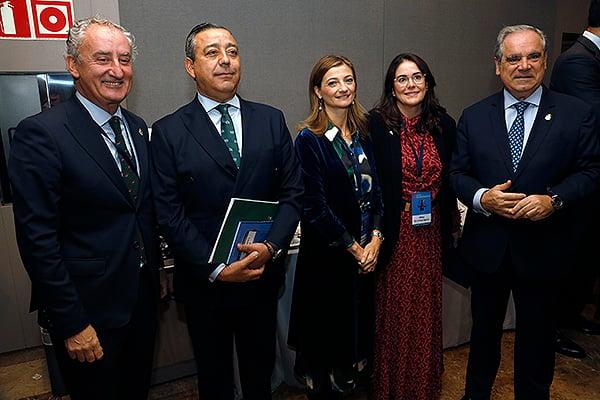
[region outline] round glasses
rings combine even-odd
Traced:
[[[412,81],[414,85],[419,85],[424,83],[425,79],[425,74],[421,73],[416,73],[411,76],[404,75],[400,75],[393,79],[398,85],[402,87],[406,87],[409,83],[409,80],[413,80]]]

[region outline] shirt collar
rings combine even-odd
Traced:
[[[597,36],[591,32],[586,30],[587,31],[584,31],[582,35],[594,43],[595,46],[599,49],[600,49],[600,37]]]
[[[541,84],[530,96],[523,100],[539,108],[539,106],[543,89]],[[505,89],[503,90],[504,96],[504,108],[507,109],[511,107],[515,104],[521,100],[516,99],[509,91]]]
[[[92,102],[76,91],[75,95],[89,113],[93,120],[100,126],[104,126],[110,119],[113,115],[118,117],[124,120],[123,114],[120,106],[118,107],[116,112],[112,115]]]
[[[324,134],[324,135],[329,141],[333,142],[339,131],[339,129],[334,125],[330,122],[328,120],[328,125],[327,129]]]
[[[224,103],[217,102],[213,100],[198,93],[197,96],[198,100],[205,110],[207,112],[209,112],[216,108],[219,105]],[[240,110],[240,102],[239,98],[236,93],[234,97],[225,103],[230,105]]]

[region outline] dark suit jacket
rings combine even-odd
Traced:
[[[461,201],[471,209],[475,192],[481,188],[490,188],[509,179],[513,182],[510,191],[530,194],[547,194],[551,191],[559,195],[564,201],[564,209],[557,211],[542,221],[516,220],[469,211],[460,245],[462,255],[474,267],[485,272],[495,271],[508,251],[516,271],[523,276],[535,279],[555,278],[571,265],[569,261],[574,257],[577,243],[581,238],[582,229],[574,217],[579,213],[585,213],[586,209],[579,209],[578,205],[598,187],[600,176],[600,146],[594,131],[594,117],[590,107],[576,98],[557,93],[544,88],[539,109],[522,157],[517,170],[513,174],[504,113],[503,93],[499,92],[465,109],[458,123],[456,145],[451,162],[450,183]]]
[[[40,324],[50,329],[57,337],[68,338],[91,324],[98,330],[120,327],[128,322],[136,302],[140,271],[137,231],[141,232],[146,249],[147,263],[156,279],[157,266],[160,261],[149,179],[150,173],[147,127],[142,119],[123,109],[134,142],[141,171],[140,199],[135,205],[128,192],[120,172],[102,137],[102,130],[92,119],[81,103],[74,96],[70,100],[38,115],[23,120],[18,126],[11,148],[9,172],[14,195],[13,206],[18,245],[23,262],[32,282],[32,309],[39,309]]]
[[[550,88],[559,92],[572,95],[581,99],[592,106],[597,117],[596,123],[600,134],[600,50],[594,43],[584,36],[580,36],[572,46],[558,57],[554,65],[551,77]]]
[[[300,218],[301,171],[293,149],[291,138],[282,113],[272,107],[240,99],[243,138],[242,161],[238,171],[225,144],[196,96],[190,103],[153,124],[151,147],[154,165],[153,182],[159,224],[167,240],[173,249],[176,268],[174,279],[174,293],[179,302],[202,301],[208,306],[249,305],[264,293],[278,288],[283,278],[283,261],[268,264],[262,276],[258,281],[242,283],[209,282],[208,276],[218,266],[207,262],[215,242],[230,199],[236,197],[279,202],[278,211],[267,239],[286,249]]]
[[[383,242],[379,258],[380,268],[384,268],[388,264],[399,234],[402,206],[402,158],[399,132],[390,134],[390,130],[379,113],[372,111],[369,115],[369,128],[373,139],[375,159],[383,195],[383,202],[385,206],[383,230],[387,240]],[[456,198],[450,189],[448,181],[448,169],[455,140],[456,123],[449,115],[443,114],[441,121],[442,133],[434,135],[434,140],[442,165],[442,186],[439,192],[439,198],[434,200],[440,203],[442,215],[442,229],[444,264],[448,265],[450,256],[448,252],[452,244],[452,226],[451,213],[457,210]]]

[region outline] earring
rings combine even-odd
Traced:
[[[350,104],[355,105],[355,100],[352,100],[352,103]]]
[[[319,98],[318,102],[319,104],[318,110],[321,111],[322,111],[323,99],[324,98]]]

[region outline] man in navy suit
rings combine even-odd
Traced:
[[[600,145],[594,130],[595,121],[592,109],[580,100],[548,90],[542,83],[547,64],[547,41],[543,31],[528,25],[503,27],[498,36],[495,51],[496,72],[504,86],[503,90],[465,109],[457,125],[457,140],[450,167],[450,183],[461,201],[470,208],[459,245],[465,261],[473,269],[472,292],[472,311],[473,323],[464,399],[489,399],[500,361],[502,329],[508,299],[512,290],[516,311],[514,382],[516,399],[525,400],[548,399],[554,371],[554,344],[555,326],[553,313],[557,295],[557,285],[574,258],[583,233],[576,216],[587,211],[578,207],[600,184]],[[509,136],[522,139],[509,144]]]
[[[234,379],[232,355],[235,340],[243,396],[246,400],[271,399],[270,379],[275,359],[276,310],[278,293],[284,277],[283,253],[287,248],[300,218],[301,172],[283,114],[270,106],[247,101],[236,94],[241,71],[237,42],[226,28],[204,22],[193,28],[186,39],[186,71],[195,80],[198,93],[190,103],[155,123],[152,128],[151,151],[154,165],[153,186],[160,228],[175,253],[174,295],[185,307],[187,322],[196,360],[200,398],[215,400],[234,398]],[[250,256],[228,265],[208,262],[229,202],[234,197],[280,202],[273,224],[264,242],[240,246]]]
[[[18,245],[23,262],[32,282],[32,309],[37,309],[40,325],[49,330],[55,350],[59,367],[71,399],[146,399],[150,383],[157,312],[159,248],[149,182],[150,170],[147,127],[143,120],[119,106],[130,90],[132,81],[132,65],[136,50],[132,35],[122,27],[104,19],[91,18],[77,21],[69,32],[65,56],[67,68],[75,81],[76,93],[71,99],[44,112],[24,120],[18,125],[11,148],[9,170],[14,197],[13,206]]]
[[[585,305],[594,305],[594,287],[600,273],[600,265],[596,259],[597,252],[596,248],[600,238],[600,211],[597,206],[600,199],[600,193],[596,193],[590,200],[589,211],[580,222],[588,225],[588,231],[581,245],[580,257],[573,261],[571,275],[563,282],[558,310],[559,327],[573,328],[589,334],[600,335],[600,324],[588,318],[593,316],[593,308]],[[555,63],[552,71],[550,89],[577,97],[591,105],[595,112],[597,134],[600,135],[600,0],[591,0],[588,14],[588,27],[572,46],[559,56]],[[581,358],[586,356],[585,350],[564,335],[558,330],[556,338],[556,351],[569,356]],[[589,314],[584,316],[585,308],[589,308]]]

